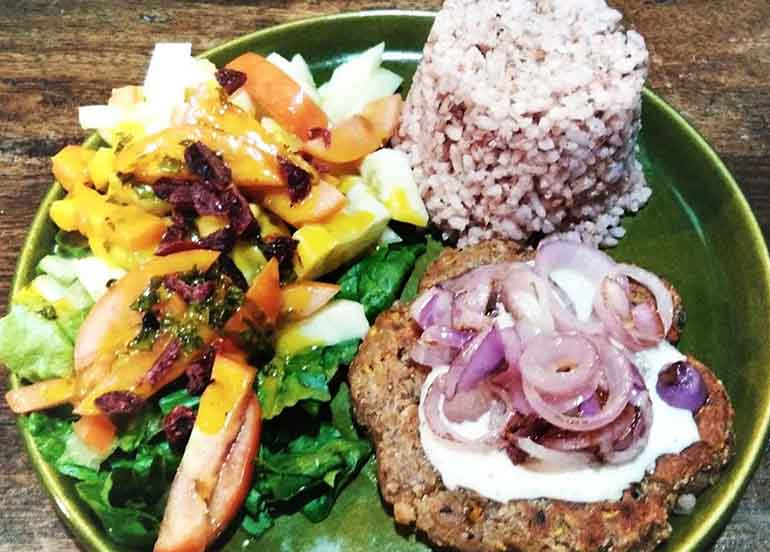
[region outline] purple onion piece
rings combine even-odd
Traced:
[[[470,331],[464,331],[441,325],[432,325],[425,329],[420,339],[425,342],[438,344],[457,349],[462,348],[469,340],[473,338],[475,334]]]
[[[465,350],[455,359],[450,370],[449,381],[456,381],[456,386],[454,390],[449,385],[447,395],[452,398],[455,390],[464,391],[472,389],[481,381],[500,366],[505,361],[505,351],[499,330],[496,325],[486,332],[478,336],[467,345]],[[454,378],[452,372],[456,373],[456,380]]]
[[[695,412],[705,403],[707,396],[707,390],[704,382],[699,372],[688,361],[678,361],[664,368],[659,374],[656,389],[660,397],[670,406]]]

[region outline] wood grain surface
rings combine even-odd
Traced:
[[[77,105],[105,102],[113,86],[141,82],[152,45],[159,41],[191,41],[196,53],[240,35],[281,22],[320,14],[380,8],[437,9],[442,0],[365,1],[361,0],[174,1],[154,2],[144,1],[0,0],[0,313],[4,312],[15,263],[32,217],[51,180],[49,157],[65,144],[80,142],[84,135],[77,123]],[[768,0],[630,0],[613,2],[646,38],[653,57],[650,86],[676,107],[705,135],[737,178],[759,220],[766,237],[770,236],[770,8]],[[77,550],[77,545],[57,517],[22,450],[14,420],[4,402],[0,403],[0,551]],[[770,460],[767,452],[737,511],[714,550],[765,550],[770,539]],[[6,373],[0,374],[4,388]]]

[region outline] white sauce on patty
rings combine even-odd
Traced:
[[[656,459],[663,454],[676,454],[701,439],[692,413],[688,410],[674,408],[663,401],[655,390],[659,372],[669,364],[687,358],[674,347],[664,340],[655,347],[635,353],[635,363],[645,381],[652,403],[652,423],[648,443],[639,455],[629,462],[618,465],[593,465],[560,469],[547,468],[538,470],[536,464],[514,465],[505,451],[495,448],[472,447],[447,440],[436,435],[428,425],[423,406],[426,393],[434,379],[447,372],[448,367],[434,368],[422,386],[419,414],[421,444],[428,459],[440,475],[445,486],[450,489],[467,488],[498,502],[520,499],[550,498],[577,502],[590,502],[620,499],[625,489],[644,478],[647,472],[654,470]],[[570,279],[561,273],[558,284],[569,296],[581,296],[587,291],[582,281],[573,286],[566,282]],[[475,434],[478,427],[463,427],[470,424],[477,425],[476,421],[453,424],[460,434]],[[585,302],[572,299],[574,303],[585,317]]]

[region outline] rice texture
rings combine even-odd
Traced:
[[[589,242],[612,246],[626,233],[620,225],[622,214],[639,210],[651,194],[634,151],[641,124],[641,92],[647,74],[648,54],[641,34],[621,28],[621,14],[600,0],[448,0],[437,17],[407,99],[396,144],[408,154],[432,221],[461,247],[497,237],[523,241],[546,234],[574,230]]]

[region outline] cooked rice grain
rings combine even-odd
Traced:
[[[641,92],[647,72],[648,53],[642,35],[620,27],[621,14],[598,0],[447,0],[433,27],[405,106],[401,127],[395,141],[409,156],[433,223],[442,229],[446,238],[457,238],[460,247],[496,237],[525,241],[532,235],[574,229],[591,242],[612,246],[625,234],[620,225],[622,214],[639,210],[652,194],[634,154],[641,121]]]

